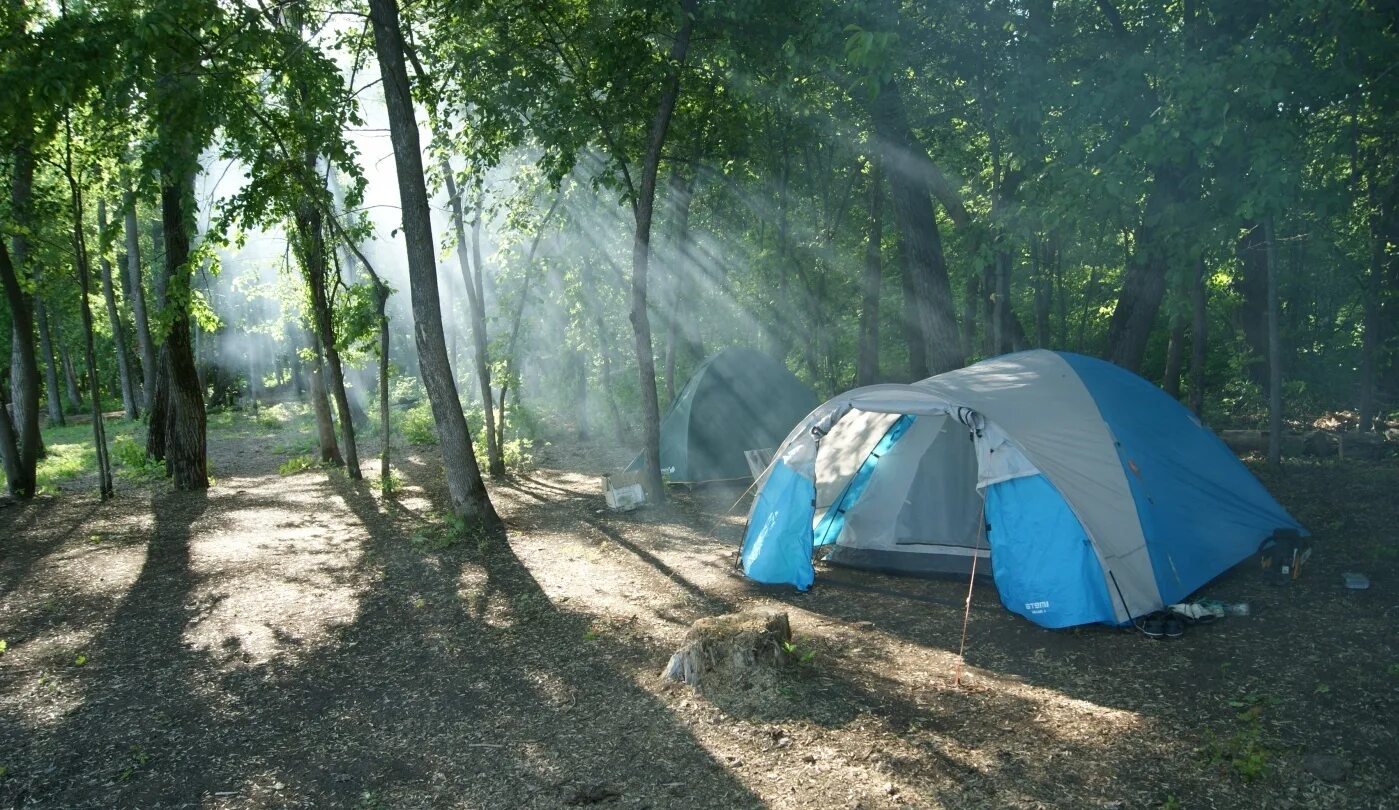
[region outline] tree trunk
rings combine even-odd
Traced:
[[[361,480],[362,474],[358,459],[353,415],[344,382],[344,370],[337,346],[330,292],[331,281],[326,247],[323,215],[313,200],[307,197],[298,205],[294,218],[299,241],[301,245],[300,258],[309,284],[312,318],[320,350],[325,362],[322,377],[328,372],[330,393],[334,400],[340,428],[340,450],[343,454],[347,475],[353,480]],[[314,154],[305,156],[309,174],[314,174],[316,160]]]
[[[472,257],[476,263],[474,273],[469,258],[462,202],[449,162],[444,158],[440,165],[449,198],[457,241],[457,253],[462,279],[467,291],[472,337],[473,360],[479,385],[484,416],[483,427],[487,448],[489,474],[495,479],[505,476],[503,457],[495,429],[494,409],[487,326],[483,299],[484,291],[481,276],[483,272],[481,253],[479,248],[481,211],[479,197],[472,225]]]
[[[168,359],[163,338],[159,343],[153,386],[150,395],[150,404],[147,414],[147,433],[146,456],[151,460],[164,462],[166,458],[167,441],[166,426],[169,416],[169,392]],[[166,272],[162,262],[154,271],[152,277],[155,306],[162,312],[166,304]],[[157,225],[152,225],[153,252],[159,252],[163,263],[163,232]]]
[[[872,385],[879,381],[879,308],[882,283],[882,208],[884,192],[878,161],[872,161],[869,174],[870,196],[869,208],[870,220],[864,268],[861,278],[862,304],[860,313],[856,379],[856,386]]]
[[[655,374],[655,361],[647,305],[647,289],[650,241],[656,182],[663,146],[680,91],[680,74],[686,60],[698,0],[681,0],[682,20],[669,54],[667,75],[650,129],[635,206],[635,229],[632,248],[632,287],[630,319],[633,327],[640,385],[645,465],[642,482],[653,502],[665,501],[665,496],[660,468],[660,417]]]
[[[1128,261],[1121,291],[1109,323],[1108,346],[1108,360],[1132,371],[1139,371],[1166,289],[1167,269],[1161,222],[1179,179],[1175,170],[1159,166],[1154,169],[1153,187],[1149,193],[1142,218],[1135,235],[1135,250]]]
[[[23,272],[28,262],[28,237],[23,230],[30,225],[30,211],[34,165],[31,152],[25,147],[14,151],[13,176],[11,194],[11,216],[21,228],[12,238],[13,246],[12,259],[17,276]],[[45,367],[46,402],[50,426],[62,426],[66,423],[58,378],[58,371],[46,306],[41,293],[37,292],[31,297],[26,295],[33,303],[33,314],[37,322],[41,352]],[[14,341],[13,366],[23,368],[22,341]],[[36,265],[31,273],[36,291],[40,288],[40,269]]]
[[[1373,429],[1377,413],[1376,383],[1378,374],[1381,320],[1380,308],[1383,295],[1383,282],[1385,246],[1378,215],[1372,213],[1370,219],[1370,262],[1362,295],[1364,330],[1362,339],[1361,386],[1359,409],[1359,431],[1369,431]],[[1373,188],[1370,193],[1370,205],[1375,206]]]
[[[0,279],[10,311],[12,331],[11,358],[11,394],[14,413],[9,432],[11,437],[8,443],[0,439],[6,453],[12,457],[16,472],[7,485],[11,494],[23,498],[33,497],[36,490],[36,469],[43,447],[39,424],[39,397],[40,379],[34,343],[34,297],[24,287],[22,280],[29,255],[27,236],[18,234],[13,237],[13,255],[0,244]],[[12,216],[23,222],[27,221],[32,193],[33,155],[25,145],[14,150],[11,198]]]
[[[113,496],[112,474],[106,441],[101,398],[93,336],[93,320],[90,304],[90,268],[83,224],[84,220],[81,190],[74,173],[71,151],[71,129],[65,112],[65,126],[67,130],[65,170],[71,193],[72,237],[75,264],[80,285],[80,312],[84,342],[84,353],[91,408],[91,417],[98,474],[99,496],[104,502]]]
[[[148,411],[152,404],[157,369],[157,350],[151,336],[141,273],[140,240],[135,193],[129,189],[123,192],[124,230],[126,249],[126,273],[130,291],[129,300],[132,310],[143,375],[144,406]]]
[[[395,157],[408,262],[410,293],[421,377],[433,410],[453,513],[493,531],[501,526],[482,479],[448,360],[442,323],[429,204],[424,177],[420,139],[404,57],[404,44],[396,0],[369,0],[370,16],[382,78]]]
[[[1180,381],[1183,363],[1186,328],[1185,318],[1180,313],[1173,313],[1171,317],[1171,327],[1169,332],[1165,366],[1163,375],[1162,388],[1174,398],[1179,399],[1180,393]]]
[[[309,373],[310,381],[310,392],[317,429],[320,463],[341,467],[344,463],[338,444],[323,372],[323,356],[320,339],[314,334],[309,332],[304,336],[312,351]]]
[[[512,319],[509,338],[506,350],[505,366],[495,428],[497,445],[503,449],[505,442],[506,410],[508,393],[512,384],[516,389],[516,403],[520,402],[520,381],[516,379],[518,342],[523,322],[523,315],[528,302],[533,276],[534,259],[545,228],[549,223],[563,198],[561,193],[555,197],[545,215],[541,220],[533,237],[525,262],[525,273],[520,294]],[[586,395],[586,372],[584,372],[585,388]]]
[[[128,420],[139,419],[139,408],[130,365],[129,349],[125,337],[125,329],[117,307],[112,267],[105,250],[99,253],[99,265],[102,275],[103,296],[114,342],[123,407]],[[108,225],[105,200],[99,198],[97,202],[97,219],[101,243],[105,244]]]
[[[1207,306],[1207,272],[1203,256],[1197,260],[1195,277],[1192,286],[1192,313],[1190,383],[1190,408],[1200,418],[1203,414],[1203,408],[1208,339]]]
[[[996,250],[994,262],[996,286],[993,302],[993,318],[995,333],[995,354],[1005,354],[1015,350],[1017,341],[1015,317],[1012,307],[1011,295],[1013,262],[1010,252],[1004,249]]]
[[[0,455],[4,456],[8,492],[15,497],[32,498],[36,493],[36,472],[39,453],[38,396],[39,378],[33,343],[33,325],[29,296],[25,293],[19,277],[20,268],[12,262],[9,248],[0,239],[0,281],[3,285],[13,324],[12,332],[19,375],[10,382],[17,424],[12,423],[7,411],[3,416],[3,425],[0,429]],[[0,401],[0,411],[5,409]]]
[[[927,347],[920,322],[917,293],[912,270],[909,265],[907,248],[902,236],[898,234],[896,244],[896,254],[900,269],[901,301],[901,326],[908,359],[907,364],[907,381],[921,380],[929,376],[929,368],[927,358]]]
[[[1051,323],[1050,316],[1052,309],[1053,283],[1050,274],[1050,263],[1043,241],[1037,237],[1031,240],[1030,250],[1031,264],[1031,276],[1034,281],[1034,304],[1036,347],[1045,348],[1051,344]]]
[[[576,351],[571,353],[574,367],[576,372],[573,401],[577,416],[577,432],[579,441],[587,441],[591,435],[589,420],[588,373],[585,353]]]
[[[691,275],[694,271],[690,258],[690,210],[694,189],[693,179],[687,177],[677,168],[670,175],[668,196],[674,225],[674,266],[668,276],[666,310],[667,333],[665,347],[665,382],[667,407],[675,401],[677,386],[677,369],[681,348],[692,348],[693,323],[686,321],[693,309]]]
[[[37,293],[34,299],[35,313],[39,333],[40,349],[45,368],[45,398],[50,426],[61,427],[66,424],[58,372],[59,371],[45,305]]]
[[[1278,274],[1275,223],[1270,215],[1265,224],[1266,253],[1267,257],[1266,296],[1267,315],[1269,431],[1268,464],[1276,469],[1280,465],[1281,455],[1280,439],[1283,427],[1282,410],[1282,393],[1281,354],[1279,324]]]
[[[889,178],[895,220],[902,237],[906,273],[912,283],[905,289],[914,295],[913,315],[921,336],[927,368],[914,370],[933,375],[961,367],[965,362],[939,230],[930,195],[928,176],[931,166],[925,150],[910,130],[897,83],[887,82],[880,89],[873,111],[876,134],[881,148],[881,163]]]
[[[165,458],[167,470],[178,490],[208,489],[206,445],[206,414],[203,388],[199,378],[192,346],[189,309],[191,298],[192,268],[190,264],[193,190],[195,154],[188,136],[178,136],[183,158],[166,167],[162,174],[161,198],[165,260],[165,297],[169,327],[165,337],[164,351],[167,379]]]
[[[1236,244],[1236,253],[1240,266],[1240,273],[1235,276],[1234,286],[1241,299],[1238,316],[1248,354],[1245,358],[1244,370],[1248,378],[1261,387],[1266,387],[1269,376],[1267,364],[1268,349],[1267,340],[1267,249],[1264,225],[1257,222],[1245,222],[1243,232]]]

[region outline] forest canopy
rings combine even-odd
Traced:
[[[1269,424],[1275,446],[1287,421],[1338,411],[1359,431],[1373,430],[1399,408],[1399,10],[1392,3],[1021,1],[963,4],[586,0],[370,0],[367,5],[226,0],[13,1],[0,8],[0,278],[3,282],[0,450],[11,495],[34,496],[43,425],[90,418],[103,496],[114,490],[104,413],[149,425],[135,460],[162,467],[178,489],[209,486],[208,414],[296,399],[316,413],[315,460],[363,477],[359,446],[370,435],[381,445],[380,486],[392,486],[389,433],[440,443],[452,510],[466,520],[497,524],[482,476],[503,476],[546,428],[598,432],[645,446],[648,489],[661,493],[658,422],[693,368],[714,349],[748,344],[779,358],[823,397],[873,382],[916,380],[1006,352],[1041,346],[1104,357],[1157,383],[1215,426]]]

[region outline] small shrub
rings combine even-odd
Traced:
[[[286,476],[293,475],[310,469],[316,466],[316,460],[314,456],[310,454],[304,454],[291,457],[278,466],[279,475]]]
[[[406,411],[402,412],[399,428],[399,432],[409,444],[416,446],[432,446],[438,443],[436,428],[430,404],[425,399]]]
[[[164,476],[165,468],[163,463],[148,457],[144,447],[130,436],[118,436],[112,444],[111,453],[119,468],[118,472],[125,477],[139,479],[157,479]]]
[[[1211,764],[1231,770],[1247,782],[1254,782],[1266,774],[1273,752],[1264,738],[1262,719],[1265,707],[1272,701],[1266,696],[1250,692],[1239,699],[1230,701],[1229,705],[1239,711],[1237,715],[1238,727],[1226,737],[1220,737],[1212,732],[1208,734],[1206,751]]]

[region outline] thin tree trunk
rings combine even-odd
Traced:
[[[144,408],[151,408],[157,373],[157,350],[151,336],[144,292],[142,282],[140,247],[140,239],[134,191],[129,189],[123,192],[124,232],[126,248],[126,275],[130,291],[129,300],[132,310],[143,375]]]
[[[1165,366],[1163,375],[1162,388],[1174,398],[1179,399],[1180,393],[1180,381],[1183,365],[1186,324],[1185,318],[1180,313],[1173,313],[1171,319],[1171,327],[1169,332]]]
[[[116,302],[112,265],[104,251],[99,253],[99,266],[101,271],[103,295],[114,342],[123,407],[128,421],[139,418],[139,409],[130,366],[129,350],[125,336],[125,330]],[[97,220],[101,242],[105,244],[108,225],[105,200],[98,198],[97,203]]]
[[[687,57],[698,0],[680,0],[682,20],[668,57],[668,74],[662,89],[659,105],[651,125],[635,206],[635,229],[632,250],[632,287],[630,319],[633,327],[640,385],[645,461],[643,484],[653,501],[665,501],[665,495],[660,467],[660,417],[655,374],[655,361],[647,305],[647,290],[651,229],[657,176],[663,147],[680,91],[680,74]]]
[[[13,177],[11,195],[11,217],[23,228],[13,236],[13,262],[18,272],[22,272],[28,263],[28,239],[22,229],[30,224],[30,211],[34,165],[31,153],[26,147],[14,151]],[[34,316],[37,322],[41,353],[45,368],[46,402],[50,426],[63,426],[66,422],[59,384],[59,377],[46,305],[40,292],[36,292],[32,297]],[[40,268],[36,266],[31,271],[35,289],[40,290]],[[19,354],[22,350],[21,342],[15,341],[15,359],[22,368],[23,361]],[[42,456],[42,437],[40,441]]]
[[[344,381],[344,370],[338,349],[333,319],[330,289],[332,282],[328,265],[323,216],[313,201],[307,198],[299,205],[295,215],[296,229],[301,243],[300,258],[309,284],[313,323],[321,356],[325,359],[322,374],[323,385],[328,373],[329,383],[327,388],[334,401],[340,429],[340,447],[348,476],[353,480],[361,479],[353,417]],[[315,157],[307,155],[307,167],[314,173]]]
[[[1006,354],[1016,349],[1016,326],[1011,297],[1013,260],[1009,251],[1003,249],[996,252],[995,257],[996,290],[993,302],[993,311],[995,330],[996,354]]]
[[[1197,260],[1195,277],[1192,286],[1192,309],[1190,387],[1190,408],[1199,417],[1203,415],[1203,408],[1208,339],[1207,304],[1207,273],[1204,259],[1200,256]]]
[[[360,263],[369,277],[374,297],[375,314],[379,328],[378,365],[379,412],[382,443],[380,462],[381,493],[386,496],[391,492],[391,428],[389,396],[390,392],[390,358],[391,340],[389,319],[387,315],[387,302],[390,295],[390,290],[367,258],[343,230],[332,211],[330,222],[343,244]]]
[[[401,202],[403,229],[407,251],[410,291],[420,372],[434,414],[453,512],[466,519],[476,521],[489,530],[501,528],[501,522],[492,505],[479,470],[448,359],[442,321],[429,204],[424,177],[420,139],[404,57],[404,43],[396,0],[369,0],[370,14],[387,107]]]
[[[336,466],[342,466],[344,461],[339,448],[323,373],[323,355],[320,339],[313,332],[307,332],[305,338],[312,351],[309,373],[310,381],[310,392],[317,429],[320,463]]]
[[[882,283],[882,213],[884,190],[878,161],[872,161],[869,174],[870,196],[869,205],[870,223],[867,241],[864,268],[861,278],[862,304],[860,313],[858,347],[856,370],[856,386],[874,385],[879,379],[879,308]]]
[[[1053,287],[1049,261],[1044,243],[1039,237],[1033,237],[1030,244],[1031,276],[1034,281],[1035,323],[1036,347],[1047,348],[1051,342],[1051,319]]]
[[[1359,413],[1359,431],[1373,431],[1378,409],[1376,393],[1380,344],[1381,314],[1380,309],[1384,291],[1383,282],[1385,247],[1379,217],[1372,213],[1370,223],[1370,263],[1362,296],[1364,329],[1362,340],[1361,385]],[[1371,205],[1375,205],[1373,188],[1370,190]]]
[[[928,373],[936,374],[961,367],[965,362],[936,214],[931,201],[929,177],[932,167],[925,150],[910,130],[897,83],[887,82],[880,88],[874,110],[875,128],[881,151],[881,163],[889,178],[895,219],[902,236],[906,271],[911,277],[911,287],[916,303],[914,310],[924,346]]]
[[[1282,387],[1278,281],[1278,274],[1275,225],[1273,217],[1269,216],[1265,223],[1265,236],[1267,248],[1267,312],[1269,430],[1268,463],[1275,468],[1280,467],[1281,455],[1281,436],[1283,427],[1282,408]]]
[[[66,424],[59,378],[59,372],[47,315],[47,310],[40,296],[36,294],[34,299],[35,315],[38,327],[41,353],[45,368],[45,398],[50,426],[61,427]]]
[[[961,330],[961,337],[963,349],[965,356],[969,360],[977,354],[976,336],[977,314],[981,294],[980,285],[980,277],[973,273],[969,273],[966,278],[963,298]]]
[[[1261,387],[1266,387],[1269,376],[1267,365],[1267,250],[1264,224],[1251,221],[1243,224],[1243,232],[1235,245],[1241,271],[1235,276],[1234,286],[1241,299],[1238,316],[1248,354],[1245,358],[1244,370],[1247,377]]]
[[[158,343],[158,351],[153,386],[150,396],[150,404],[147,414],[147,435],[146,454],[149,459],[162,462],[166,460],[167,439],[166,428],[169,417],[169,396],[168,355],[162,338]],[[163,265],[163,229],[153,223],[151,230],[154,246],[153,251],[160,254],[162,263],[154,268],[152,279],[155,305],[158,311],[164,311],[166,304],[166,271]]]
[[[528,299],[533,279],[533,266],[537,249],[545,228],[550,222],[562,199],[562,194],[558,194],[539,224],[533,237],[525,262],[525,273],[520,296],[513,315],[506,353],[506,364],[501,389],[495,429],[497,445],[503,449],[505,441],[505,433],[507,398],[510,388],[513,384],[517,390],[516,401],[520,403],[519,381],[515,379],[517,374],[517,347],[523,321],[523,315]]]
[[[468,248],[462,202],[449,161],[442,159],[440,166],[452,210],[452,218],[457,240],[457,253],[462,279],[467,291],[472,338],[473,359],[479,386],[484,416],[483,429],[486,441],[489,473],[494,479],[505,476],[503,458],[495,427],[494,409],[487,328],[483,297],[484,289],[480,276],[483,272],[481,253],[479,249],[481,212],[479,198],[472,224],[472,257],[475,261],[475,272],[468,259]]]
[[[67,137],[65,141],[65,170],[71,194],[72,235],[75,264],[80,284],[80,312],[84,341],[84,352],[89,392],[94,443],[98,472],[99,496],[104,502],[113,496],[113,481],[106,439],[93,336],[93,320],[90,304],[90,267],[83,225],[83,206],[80,186],[75,178],[71,150],[71,127],[65,114]]]

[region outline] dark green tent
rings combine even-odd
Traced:
[[[748,450],[777,448],[793,427],[819,405],[814,393],[778,361],[756,350],[741,347],[724,349],[702,362],[673,401],[660,426],[660,465],[673,483],[688,483],[750,478],[744,454]],[[627,469],[637,471],[644,465],[644,456],[638,456]]]

